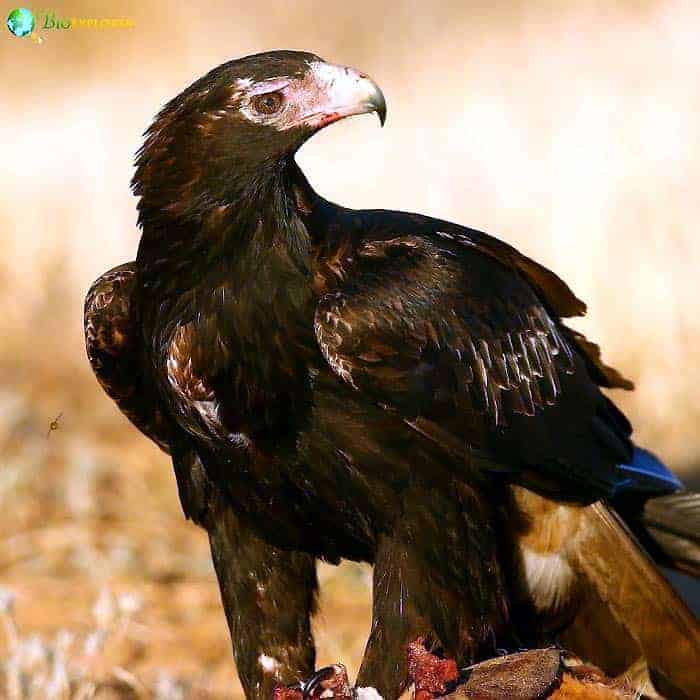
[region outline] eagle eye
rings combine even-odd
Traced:
[[[280,110],[284,102],[284,97],[280,91],[276,91],[256,96],[252,101],[252,106],[254,110],[261,114],[268,115],[274,114]]]

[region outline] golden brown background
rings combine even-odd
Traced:
[[[301,48],[370,73],[384,90],[390,111],[384,131],[369,118],[346,121],[316,136],[300,153],[299,160],[318,192],[345,205],[416,210],[490,231],[556,270],[590,306],[589,317],[578,325],[603,345],[606,357],[638,382],[635,394],[618,397],[636,426],[638,442],[659,451],[679,472],[690,476],[700,463],[698,270],[700,266],[700,118],[700,5],[696,1],[382,2],[298,2],[288,3],[74,2],[31,7],[66,17],[131,17],[135,29],[44,31],[41,45],[0,32],[0,293],[0,617],[5,630],[0,657],[0,698],[119,697],[198,698],[239,696],[204,535],[182,519],[168,460],[125,422],[91,377],[82,346],[82,300],[89,283],[103,271],[134,256],[138,240],[134,201],[128,186],[140,134],[162,104],[211,67],[233,57],[274,48]],[[368,569],[321,567],[324,589],[317,629],[321,662],[341,660],[355,670],[367,631]]]

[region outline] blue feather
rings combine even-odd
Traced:
[[[615,494],[626,492],[637,492],[663,494],[671,493],[683,488],[683,484],[654,454],[642,448],[635,447],[631,464],[618,465],[620,480],[616,485]]]

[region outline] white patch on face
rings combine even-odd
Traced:
[[[526,584],[536,608],[543,612],[554,612],[560,609],[568,600],[574,579],[574,572],[565,557],[558,553],[544,554],[539,553],[521,544],[521,550]]]
[[[251,87],[247,91],[250,97],[271,92],[282,90],[290,84],[290,79],[286,77],[274,77],[259,82],[255,84],[251,83]]]
[[[382,696],[378,692],[375,688],[371,687],[358,687],[354,690],[356,691],[356,696],[358,700],[383,700]]]
[[[243,92],[248,90],[254,83],[253,78],[246,78],[238,79],[234,81],[234,90],[237,92]]]
[[[233,83],[229,97],[226,105],[227,109],[237,109],[240,101],[255,82],[250,78],[243,78],[241,79],[236,79]],[[228,110],[223,110],[224,114],[226,114]]]
[[[258,658],[258,663],[265,673],[272,674],[276,674],[281,666],[281,662],[273,657],[269,656],[265,654],[261,654]]]
[[[235,91],[241,114],[252,123],[270,126],[280,131],[303,125],[313,128],[319,128],[342,117],[368,112],[372,97],[379,90],[370,79],[352,68],[316,61],[308,62],[308,71],[301,77],[278,76],[254,83],[249,79],[235,81]],[[255,97],[278,91],[285,99],[280,109],[273,114],[262,113],[255,109]]]

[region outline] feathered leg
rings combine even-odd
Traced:
[[[432,648],[439,648],[459,664],[467,665],[480,655],[494,653],[496,636],[508,618],[496,551],[496,541],[491,526],[491,515],[478,495],[460,486],[461,490],[457,499],[435,490],[411,491],[405,495],[402,517],[391,533],[380,538],[374,568],[372,628],[357,682],[358,687],[375,687],[386,700],[398,698],[408,683],[407,662],[407,645],[422,636]]]
[[[227,504],[218,503],[216,510],[205,522],[208,531],[212,555],[231,636],[238,673],[247,699],[270,699],[276,684],[291,684],[308,678],[314,670],[315,652],[309,617],[314,612],[317,583],[315,561],[311,555],[275,549],[251,532]]]
[[[234,657],[247,700],[269,700],[276,685],[288,685],[308,678],[314,669],[315,651],[309,619],[314,611],[317,586],[315,561],[312,556],[297,552],[284,551],[273,547],[254,533],[234,511],[231,505],[209,479],[197,454],[190,450],[174,450],[173,460],[181,502],[186,515],[207,530],[222,600],[231,636]]]
[[[315,652],[310,619],[315,610],[317,582],[315,557],[307,554],[275,548],[254,532],[209,478],[198,454],[191,449],[173,444],[173,463],[181,502],[185,515],[207,530],[222,600],[231,636],[234,657],[247,700],[270,700],[275,685],[288,685],[307,679],[314,670]]]

